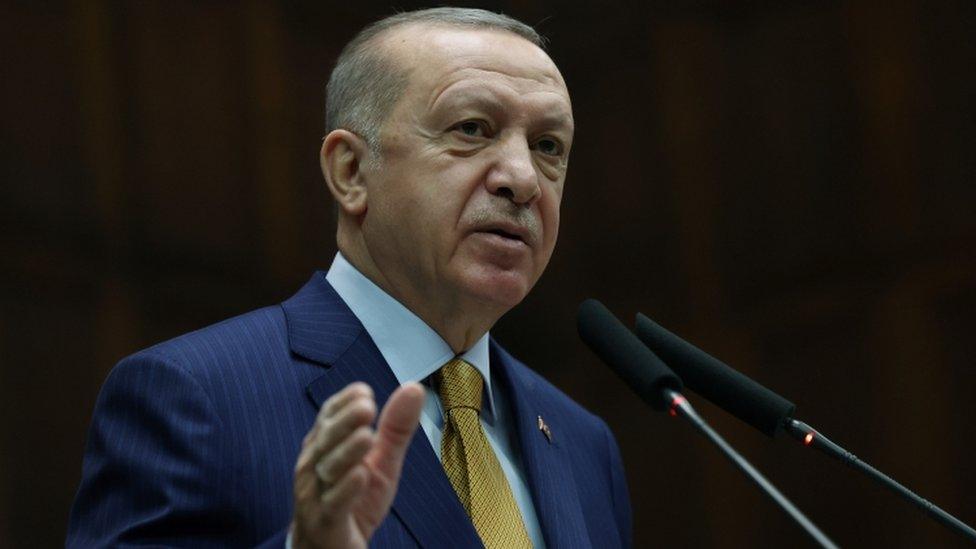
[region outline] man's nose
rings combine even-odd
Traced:
[[[541,191],[539,186],[538,175],[533,164],[532,153],[524,137],[513,137],[504,142],[504,145],[499,152],[499,156],[487,178],[487,188],[490,193],[507,198],[517,204],[524,205],[529,205],[539,196]]]

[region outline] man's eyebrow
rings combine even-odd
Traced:
[[[549,111],[541,117],[538,124],[540,127],[558,130],[564,130],[572,132],[574,129],[574,121],[570,113],[563,112],[559,111]]]
[[[476,87],[461,93],[445,93],[450,86],[438,94],[432,105],[431,110],[438,110],[445,107],[456,106],[471,107],[475,109],[480,109],[490,112],[501,112],[507,110],[504,102],[494,93],[484,88]],[[562,106],[561,102],[553,101],[552,108],[548,110],[533,123],[533,125],[544,129],[574,131],[574,122],[571,113]]]
[[[459,103],[471,104],[478,107],[501,108],[501,101],[497,98],[495,94],[482,87],[476,87],[466,86],[467,89],[463,92],[451,92],[458,81],[447,86],[436,94],[432,99],[429,106],[430,110],[439,109],[441,104],[446,103],[449,105]]]

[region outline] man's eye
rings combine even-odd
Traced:
[[[535,143],[534,148],[546,155],[557,156],[561,155],[563,151],[561,143],[557,140],[549,138],[543,138]]]
[[[476,137],[481,137],[487,134],[486,126],[483,122],[471,120],[462,122],[454,126],[453,130],[458,131],[467,136]]]

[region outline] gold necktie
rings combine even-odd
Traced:
[[[460,359],[454,359],[441,368],[436,377],[441,402],[445,412],[445,422],[441,447],[443,465],[449,479],[487,549],[504,548],[532,548],[519,510],[501,466],[483,431],[479,418],[481,409],[483,380],[479,372],[471,365]]]

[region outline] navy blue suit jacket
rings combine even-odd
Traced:
[[[324,400],[355,379],[372,385],[380,407],[399,384],[364,328],[319,271],[295,296],[278,306],[261,309],[146,349],[121,361],[109,375],[98,398],[87,443],[81,483],[71,512],[67,543],[69,547],[139,546],[283,546],[292,514],[293,469],[303,440]],[[619,451],[607,426],[491,341],[491,366],[511,404],[522,462],[546,543],[551,547],[615,547],[631,545],[631,511]],[[482,546],[424,433],[418,429],[409,449],[392,511],[370,541],[373,547],[478,547]],[[551,429],[551,443],[538,429],[540,415]]]

